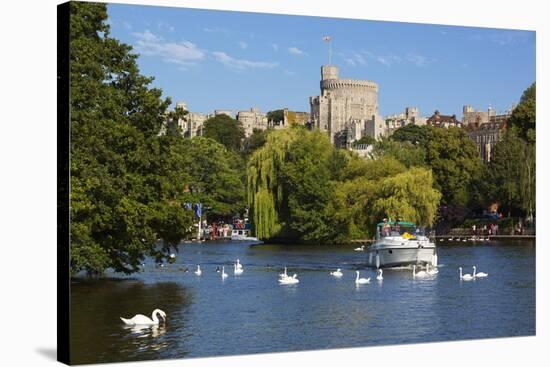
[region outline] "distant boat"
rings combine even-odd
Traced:
[[[242,241],[259,241],[257,237],[254,237],[250,236],[250,229],[233,229],[231,235],[231,240]]]

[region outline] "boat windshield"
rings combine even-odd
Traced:
[[[382,223],[379,223],[377,227],[377,238],[382,237],[397,237],[401,236],[405,238],[413,238],[420,235],[424,235],[424,231],[423,228],[416,227],[413,223],[407,222],[386,222]]]

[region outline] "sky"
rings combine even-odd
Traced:
[[[422,116],[431,116],[436,109],[443,114],[462,116],[462,105],[471,105],[477,110],[486,110],[490,105],[497,111],[504,111],[518,101],[523,91],[535,80],[535,32],[529,31],[326,18],[119,4],[109,4],[108,9],[111,36],[133,46],[135,52],[139,54],[138,63],[142,74],[155,77],[153,86],[162,89],[164,97],[170,96],[173,103],[184,101],[191,112],[212,113],[215,109],[239,111],[256,107],[265,112],[286,107],[294,111],[310,111],[308,98],[320,94],[320,67],[328,62],[329,46],[321,37],[332,36],[332,64],[340,68],[340,78],[376,81],[379,87],[378,99],[379,111],[382,116],[402,112],[408,106],[418,107]]]

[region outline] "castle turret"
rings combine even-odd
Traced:
[[[321,80],[337,79],[339,78],[338,71],[338,67],[336,66],[325,65],[321,67]]]

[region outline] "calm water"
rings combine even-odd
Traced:
[[[375,280],[376,272],[363,266],[366,259],[365,253],[353,251],[351,247],[252,245],[233,242],[181,245],[176,263],[158,269],[153,262],[147,262],[144,271],[132,276],[89,281],[76,279],[72,284],[71,356],[73,364],[274,352],[499,337],[535,335],[535,244],[526,242],[492,242],[480,244],[438,246],[439,274],[431,279],[414,280],[411,269],[385,270],[382,283]],[[118,316],[131,317],[138,313],[149,315],[154,308],[160,308],[168,314],[167,326],[140,329],[125,328]],[[470,274],[474,264],[478,270],[490,273],[488,277],[469,282],[460,282],[457,269],[460,265]],[[301,282],[296,285],[279,285],[277,280],[285,265],[291,274],[297,273]],[[371,277],[371,284],[355,286],[355,269],[360,269],[363,277]],[[244,267],[244,274],[234,277],[232,265],[239,258]],[[214,272],[217,266],[224,266],[229,277],[222,281],[219,273]],[[338,280],[327,273],[341,267],[344,276]],[[200,264],[203,271],[201,278],[193,273],[196,264]]]

